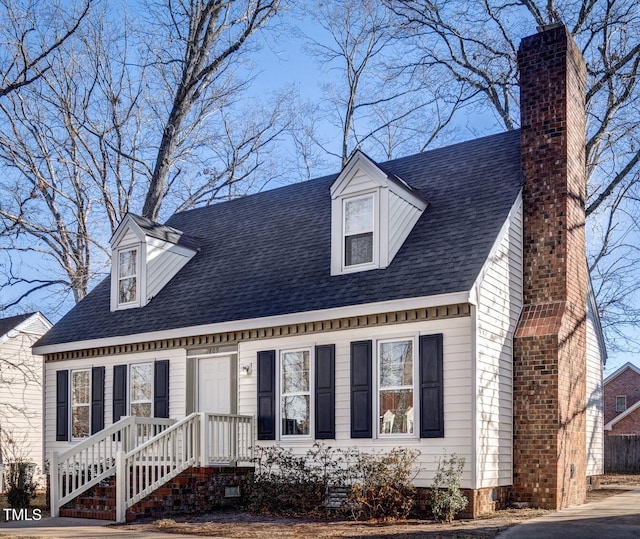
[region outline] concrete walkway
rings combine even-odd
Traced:
[[[634,539],[640,538],[640,488],[636,487],[632,490],[597,501],[563,510],[524,522],[509,529],[497,536],[497,539]]]
[[[47,517],[37,521],[0,522],[0,537],[17,537],[73,539],[102,539],[113,536],[114,539],[142,539],[147,538],[159,539],[163,535],[158,533],[127,529],[126,527],[113,526],[113,521],[62,517],[51,518]],[[171,539],[194,539],[193,535],[170,534]]]

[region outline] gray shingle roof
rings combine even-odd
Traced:
[[[399,299],[465,291],[471,288],[521,187],[519,131],[512,131],[382,163],[384,169],[405,181],[430,203],[404,244],[388,268],[337,276],[330,276],[330,187],[336,176],[329,176],[264,192],[216,205],[175,214],[165,224],[199,239],[200,252],[143,308],[110,312],[110,280],[106,279],[64,317],[38,342],[40,346],[193,326]]]
[[[0,337],[2,337],[10,331],[29,318],[35,314],[35,312],[28,313],[0,319]]]

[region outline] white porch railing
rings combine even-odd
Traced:
[[[131,417],[125,417],[112,425],[62,453],[53,453],[50,464],[50,499],[52,516],[59,516],[59,510],[66,503],[115,473],[116,455],[118,451],[129,451],[134,447],[159,434],[176,421],[171,419]]]
[[[253,434],[253,417],[224,414],[203,413],[202,419],[201,446],[201,465],[205,466],[217,463],[226,463],[251,462],[253,458],[252,446]]]
[[[206,466],[214,464],[235,464],[239,462],[248,462],[252,461],[253,418],[249,416],[226,415],[196,412],[179,421],[142,445],[128,452],[119,452],[116,458],[116,522],[125,522],[127,509],[191,466]]]
[[[193,413],[170,427],[158,436],[151,439],[129,452],[118,452],[116,459],[116,522],[126,522],[126,510],[168,481],[186,469],[198,463],[198,442],[201,419],[200,413]]]

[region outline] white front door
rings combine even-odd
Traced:
[[[234,408],[232,400],[235,396],[232,390],[232,379],[231,356],[219,356],[221,357],[204,358],[198,360],[198,411],[222,414],[231,414]]]

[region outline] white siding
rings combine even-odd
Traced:
[[[398,447],[417,448],[421,453],[419,460],[421,470],[416,480],[416,486],[429,486],[436,470],[437,460],[446,451],[466,458],[467,463],[463,476],[463,487],[470,487],[471,481],[470,465],[472,453],[471,402],[471,346],[470,317],[459,318],[372,328],[365,328],[311,335],[239,343],[239,365],[253,364],[252,375],[239,377],[239,414],[256,415],[257,352],[263,350],[279,350],[298,347],[312,347],[322,344],[336,344],[336,439],[325,441],[332,447],[339,448],[357,447],[363,451],[377,451]],[[374,340],[383,338],[415,336],[416,335],[443,333],[444,359],[444,403],[445,437],[429,439],[350,439],[350,342],[370,339]],[[312,439],[281,442],[292,446],[296,452],[303,453],[314,443]],[[261,442],[255,442],[261,445],[271,445],[278,442]]]
[[[341,194],[346,195],[358,194],[369,189],[378,188],[378,184],[373,181],[362,169],[358,169],[343,190]]]
[[[162,289],[178,272],[190,259],[190,257],[175,251],[172,243],[164,242],[163,246],[159,246],[147,244],[146,259],[146,300],[148,301],[160,292]]]
[[[70,370],[100,366],[105,366],[105,427],[112,425],[113,366],[117,365],[150,362],[157,360],[169,360],[169,393],[170,405],[169,414],[171,418],[181,418],[185,416],[186,390],[186,354],[184,349],[148,352],[137,354],[116,355],[102,358],[92,358],[50,362],[45,364],[45,457],[49,459],[52,451],[63,451],[73,446],[75,442],[59,442],[55,440],[56,414],[56,371],[66,369]]]
[[[512,484],[513,420],[512,386],[513,370],[513,336],[521,310],[523,293],[522,286],[522,207],[520,203],[512,212],[510,221],[499,238],[481,276],[477,290],[477,338],[476,345],[477,363],[475,376],[476,384],[476,488]]]
[[[593,303],[589,302],[587,316],[587,342],[586,395],[587,404],[586,419],[587,476],[604,474],[603,451],[604,422],[603,379],[603,352],[598,337],[598,325],[592,307]]]
[[[3,460],[7,462],[19,458],[35,463],[38,468],[36,479],[43,485],[42,431],[42,356],[32,356],[31,345],[49,328],[37,318],[34,318],[32,323],[18,332],[12,331],[8,333],[9,337],[0,344],[0,427],[2,431],[0,439]]]
[[[389,261],[393,260],[394,257],[413,228],[422,213],[421,210],[391,190],[389,193],[389,229],[388,233],[389,243]]]
[[[140,244],[140,238],[135,234],[131,228],[128,229],[122,238],[118,245],[121,246],[128,246],[134,244]]]

